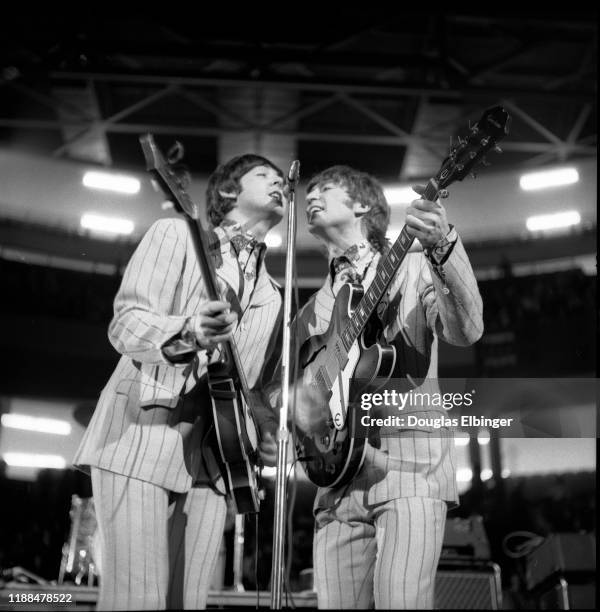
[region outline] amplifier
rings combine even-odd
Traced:
[[[539,593],[537,597],[537,608],[543,610],[579,610],[596,609],[596,593],[595,582],[584,584],[570,584],[564,578],[559,577],[553,584],[549,585],[547,589]]]
[[[487,563],[464,565],[440,565],[436,574],[435,593],[435,609],[463,609],[496,610],[502,609],[502,593],[500,567],[496,563],[488,562]]]
[[[467,558],[479,560],[490,560],[490,547],[483,523],[483,517],[480,515],[474,515],[468,518],[451,518],[446,520],[441,559],[450,559]]]
[[[561,575],[595,573],[596,567],[596,552],[595,539],[592,534],[556,533],[548,536],[540,546],[527,555],[526,565],[525,582],[528,590],[532,590],[550,576],[561,574]]]

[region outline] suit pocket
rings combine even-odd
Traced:
[[[180,399],[180,395],[188,376],[189,368],[177,368],[166,365],[159,365],[141,364],[139,381],[140,385],[140,407],[145,408],[159,406],[171,409],[176,407]]]

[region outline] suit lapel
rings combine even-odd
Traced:
[[[276,292],[275,286],[276,284],[267,271],[263,261],[263,265],[261,265],[259,274],[250,301],[250,306],[256,306],[264,304],[272,300]]]

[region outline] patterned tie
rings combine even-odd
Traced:
[[[241,234],[231,237],[231,242],[235,250],[240,267],[244,273],[245,278],[248,280],[252,280],[256,277],[257,257],[254,252],[255,248],[258,244],[257,240]]]
[[[332,274],[332,290],[335,297],[344,283],[353,283],[360,284],[362,280],[356,269],[349,259],[344,255],[333,259],[331,264]]]

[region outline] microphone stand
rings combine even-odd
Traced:
[[[285,284],[283,308],[283,329],[281,381],[282,387],[279,427],[277,438],[277,464],[276,481],[275,512],[271,582],[271,609],[281,610],[282,589],[284,572],[283,559],[285,536],[286,490],[286,473],[288,444],[289,440],[288,419],[288,413],[290,378],[289,374],[291,362],[290,355],[291,340],[290,336],[293,268],[295,259],[296,225],[295,189],[299,176],[300,162],[296,159],[291,165],[288,175],[289,198],[286,267],[285,272]]]

